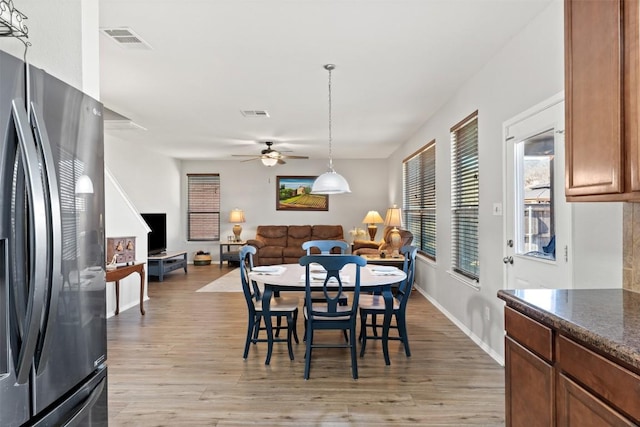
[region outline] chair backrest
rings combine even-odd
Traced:
[[[333,248],[340,248],[340,254],[345,254],[346,250],[348,247],[348,243],[344,241],[340,240],[311,240],[303,243],[301,248],[307,251],[307,255],[312,255],[312,248],[317,248],[320,252],[320,254],[330,254]]]
[[[400,253],[404,255],[403,270],[407,276],[406,279],[401,282],[398,288],[397,296],[400,301],[401,305],[406,304],[406,302],[411,293],[415,276],[415,261],[418,248],[414,246],[404,246],[400,249]]]
[[[255,315],[255,301],[259,301],[261,297],[260,289],[255,281],[250,280],[248,273],[253,269],[253,256],[256,252],[256,248],[247,244],[246,246],[241,247],[239,255],[240,261],[240,271],[243,293],[248,306],[249,311],[251,315]]]
[[[311,315],[316,316],[329,318],[349,315],[354,316],[357,314],[357,308],[359,299],[360,287],[360,268],[366,265],[366,259],[356,255],[308,255],[300,258],[300,265],[305,266],[305,294],[307,310],[309,310]],[[319,311],[313,309],[312,298],[312,292],[317,291],[317,287],[313,289],[311,286],[313,279],[312,275],[317,274],[312,272],[312,264],[317,264],[323,267],[327,274],[322,278],[323,273],[319,273],[321,278],[323,294],[326,299],[326,309],[323,301],[323,310]],[[351,306],[340,305],[344,284],[346,284],[346,278],[341,276],[341,269],[347,264],[355,264],[356,268],[355,273],[355,277],[349,277],[348,286],[354,286],[353,297],[351,300]]]

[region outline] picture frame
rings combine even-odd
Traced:
[[[329,207],[329,202],[328,195],[314,194],[310,194],[313,183],[318,176],[276,176],[276,210],[289,211],[328,211]]]

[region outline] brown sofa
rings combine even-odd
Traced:
[[[384,230],[383,235],[383,240],[379,242],[373,241],[355,240],[352,246],[352,253],[356,255],[378,255],[383,251],[392,252],[390,233],[393,227],[386,226]],[[410,245],[413,239],[413,235],[410,231],[399,229],[399,231],[401,238],[401,243],[400,247]]]
[[[341,225],[262,225],[257,227],[255,239],[247,239],[247,244],[256,247],[256,253],[254,256],[254,266],[278,264],[298,263],[300,257],[306,255],[306,251],[301,248],[302,243],[311,240],[344,240],[343,229]]]

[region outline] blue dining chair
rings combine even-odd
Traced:
[[[307,255],[319,254],[332,254],[332,249],[336,248],[340,248],[340,254],[345,254],[348,247],[348,243],[344,241],[340,240],[310,240],[312,241],[307,241],[302,244],[302,249],[306,250]],[[314,251],[313,248],[317,248],[317,251]]]
[[[367,263],[363,257],[351,255],[308,255],[300,258],[300,264],[305,267],[305,303],[304,312],[306,324],[306,345],[304,378],[309,379],[310,366],[313,348],[350,348],[351,353],[352,375],[354,379],[358,378],[356,354],[356,322],[360,289],[360,268]],[[314,334],[316,330],[349,330],[349,338],[346,343],[314,343]],[[311,286],[313,281],[311,264],[317,264],[323,267],[326,273],[321,280],[325,300],[320,303],[312,302],[312,293],[318,289]],[[341,270],[348,264],[354,264],[356,268],[352,283],[347,283],[345,278],[341,274]],[[340,305],[340,299],[346,287],[353,288],[353,295],[350,305]]]
[[[250,344],[260,342],[269,342],[269,338],[259,338],[259,332],[267,329],[261,323],[263,318],[262,305],[262,294],[256,282],[250,279],[248,274],[253,268],[253,256],[256,252],[256,248],[248,245],[241,248],[239,253],[240,263],[240,273],[242,284],[243,293],[248,307],[248,325],[243,358],[246,359],[248,355]],[[298,315],[298,298],[272,297],[270,304],[270,315],[278,320],[277,326],[274,329],[276,336],[272,338],[272,342],[287,342],[288,350],[290,359],[294,360],[292,345],[292,336],[296,343],[299,343],[296,326]],[[287,338],[278,338],[282,318],[286,318],[287,326]],[[272,344],[270,345],[265,362],[266,366],[270,364]]]
[[[417,247],[411,246],[403,246],[400,251],[404,255],[403,270],[407,277],[399,284],[396,295],[393,300],[393,308],[392,317],[395,318],[395,324],[390,324],[390,329],[397,329],[398,336],[389,336],[389,340],[398,340],[402,342],[404,346],[406,356],[411,357],[406,325],[406,311],[407,305],[413,286],[415,270],[415,260],[417,252]],[[361,346],[360,357],[364,355],[367,339],[383,339],[378,333],[378,329],[384,326],[377,323],[377,315],[384,315],[385,309],[385,303],[382,295],[361,295],[359,304],[360,312],[361,325],[359,338],[361,342]],[[371,329],[372,335],[367,335],[367,328]],[[368,316],[371,316],[371,322],[367,323]]]

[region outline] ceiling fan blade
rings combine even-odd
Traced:
[[[232,154],[232,157],[251,157],[256,159],[260,158],[259,154],[258,156],[254,155],[242,155]]]
[[[280,164],[286,164],[286,162],[281,158],[279,158],[277,163]]]
[[[288,155],[283,155],[285,156],[281,156],[281,158],[292,159],[307,159],[310,157],[306,156],[302,156]]]
[[[260,159],[258,158],[260,157],[256,157],[248,159],[245,160],[241,160],[241,162],[246,162],[256,160]]]

